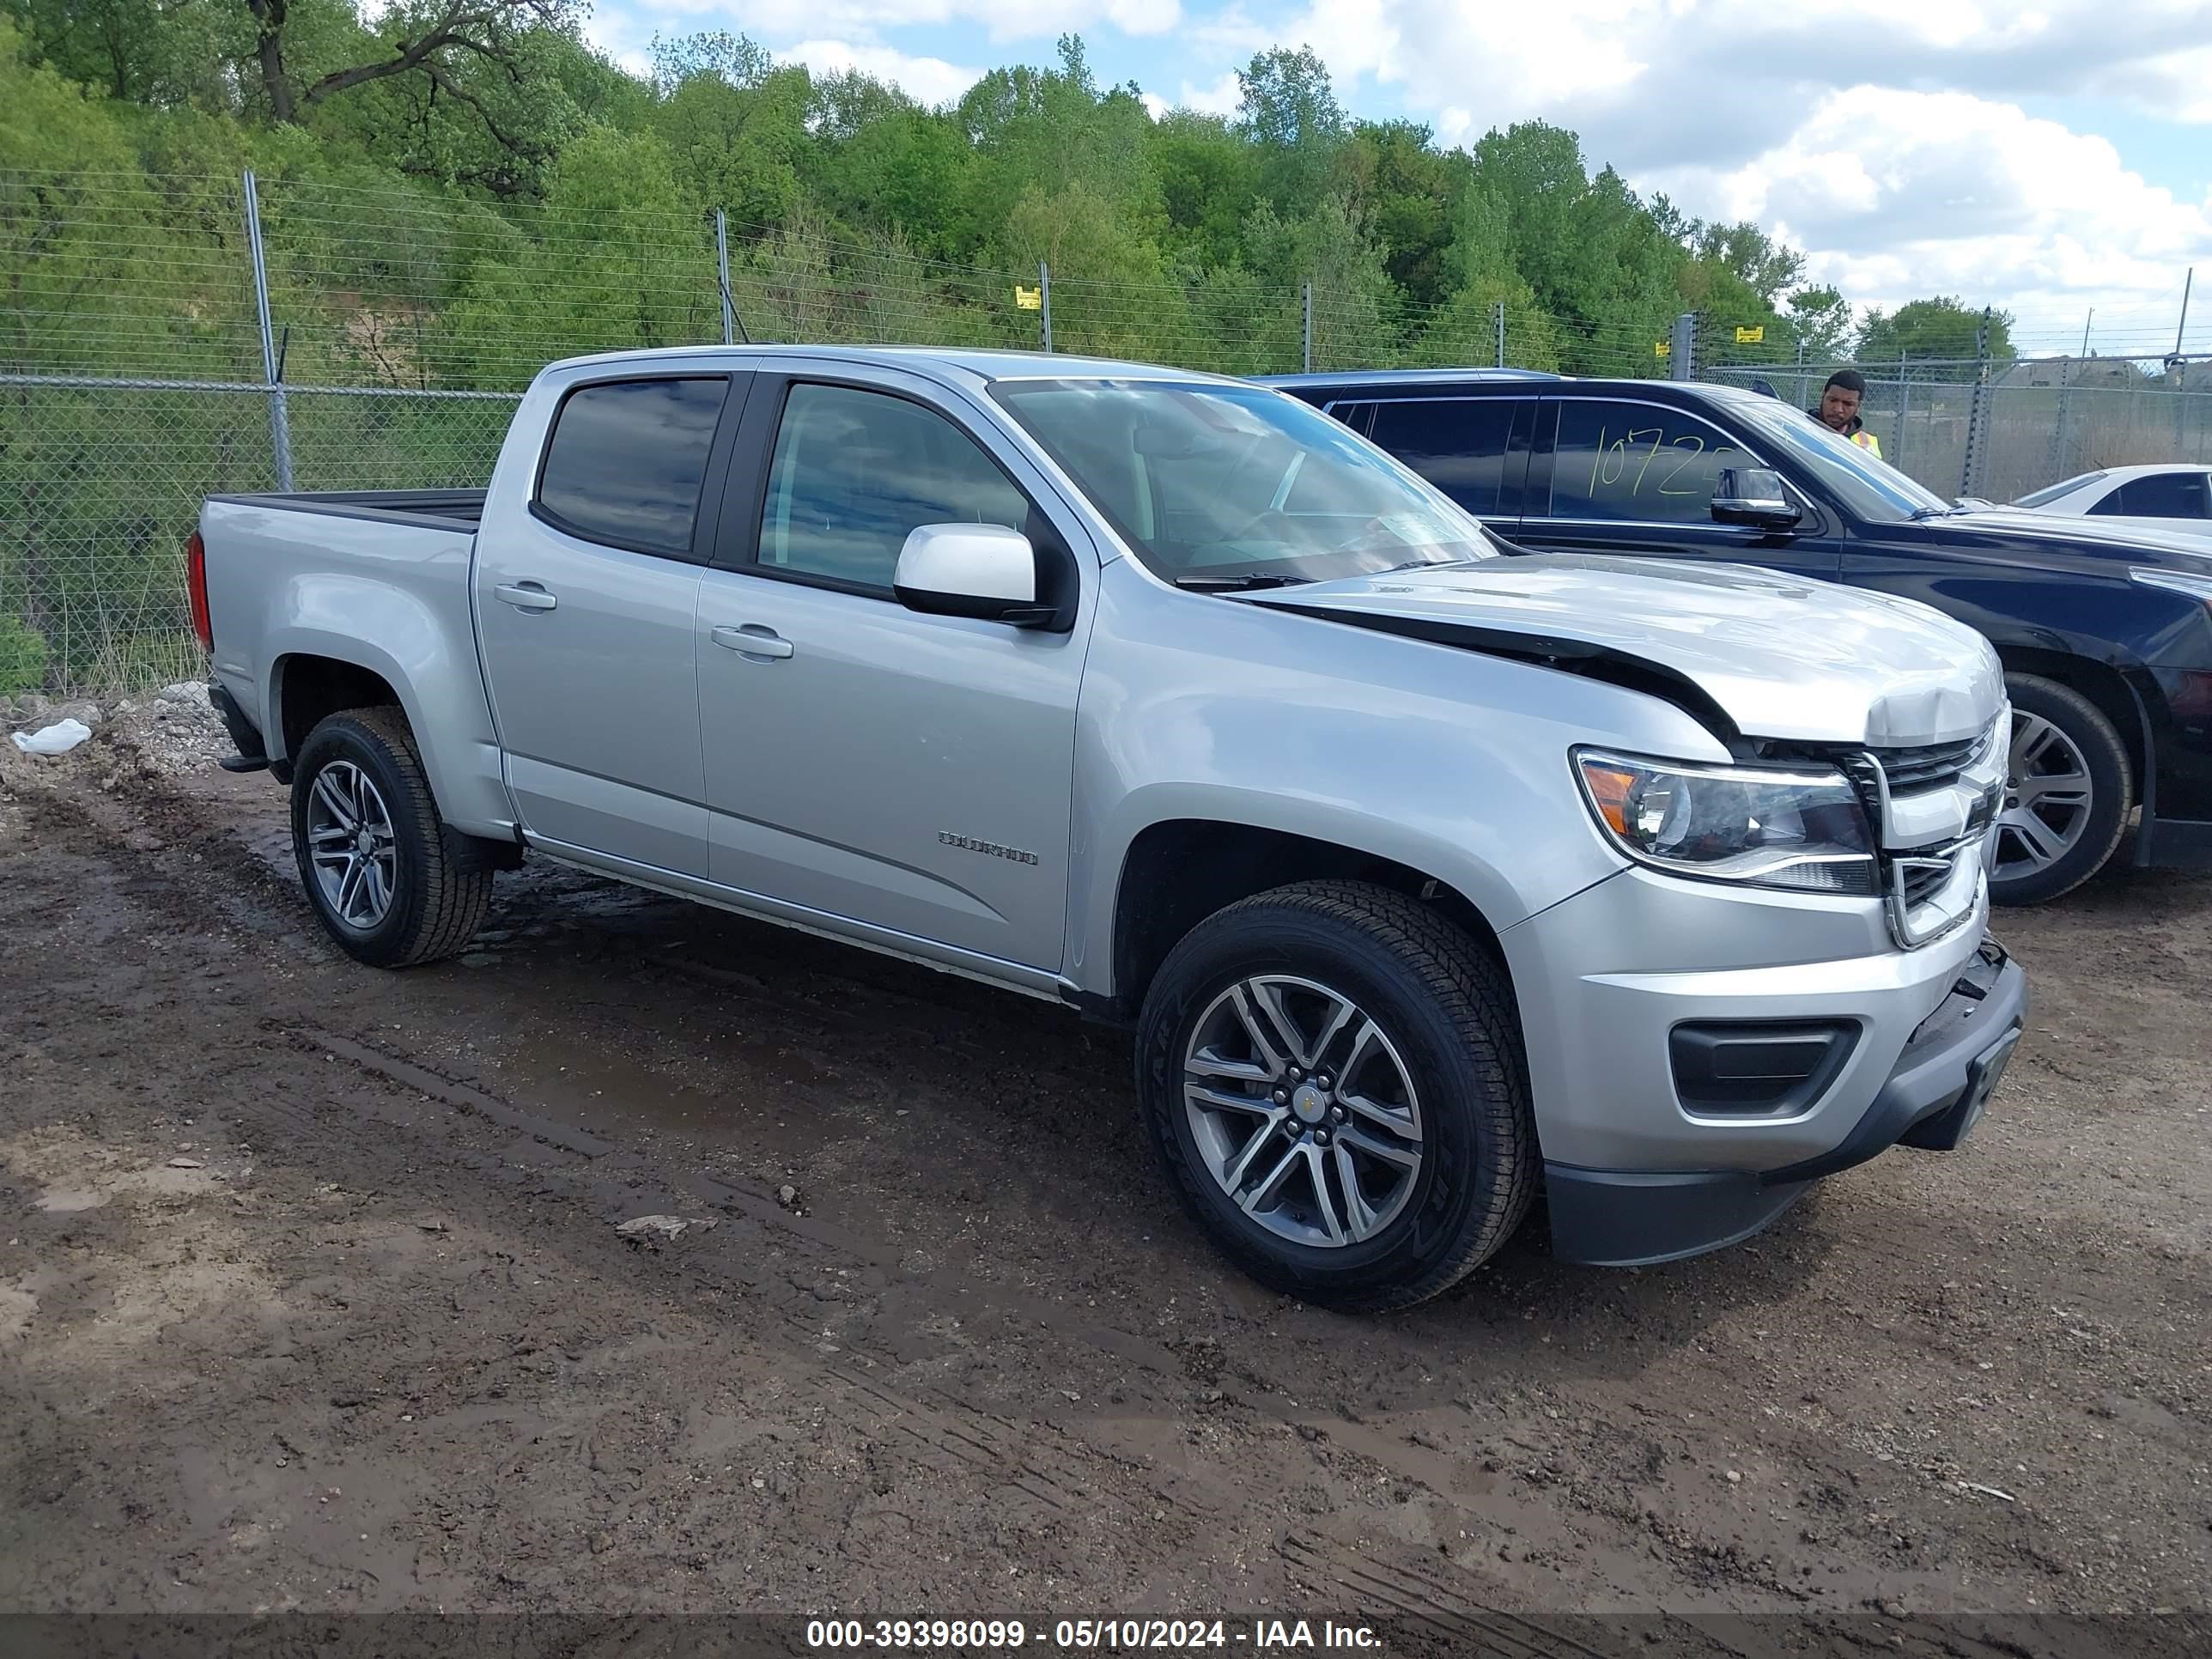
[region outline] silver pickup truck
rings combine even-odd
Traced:
[[[495,872],[532,854],[876,949],[1133,1026],[1141,1114],[1191,1214],[1230,1257],[1269,1285],[1341,1308],[1402,1306],[1443,1290],[1499,1248],[1544,1192],[1555,1252],[1591,1264],[1653,1263],[1730,1243],[1766,1225],[1815,1179],[1902,1145],[1953,1148],[1971,1129],[2022,1029],[2024,977],[1984,932],[1990,828],[2004,773],[2008,717],[1997,659],[1978,635],[1915,603],[1734,567],[1518,552],[1340,423],[1275,391],[1179,371],[1014,354],[757,347],[664,350],[556,363],[522,399],[486,492],[215,496],[190,544],[191,599],[240,758],[289,784],[298,867],[322,925],[361,962],[398,968],[459,951],[487,915]],[[1711,511],[1748,522],[1778,480],[1724,472]]]

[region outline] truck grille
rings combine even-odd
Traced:
[[[1946,744],[1905,748],[1877,748],[1866,751],[1881,764],[1892,794],[1910,793],[1955,782],[1966,769],[1978,761],[1990,735],[1985,732],[1972,738]]]
[[[1904,899],[1908,908],[1916,908],[1929,900],[1950,878],[1956,860],[1955,853],[1943,860],[1940,865],[1908,866],[1904,872],[1902,885]]]

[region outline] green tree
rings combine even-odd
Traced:
[[[814,92],[804,67],[772,68],[761,52],[757,74],[747,81],[715,70],[692,71],[669,92],[655,113],[653,127],[666,145],[677,175],[692,203],[702,210],[720,206],[740,224],[751,229],[779,225],[796,209],[800,193],[800,169],[811,144],[806,126]]]
[[[1255,54],[1246,68],[1237,72],[1240,91],[1240,130],[1256,149],[1263,196],[1279,214],[1298,215],[1318,205],[1346,138],[1346,122],[1327,70],[1310,46],[1294,51],[1278,46]]]
[[[1802,289],[1788,297],[1787,305],[1794,338],[1803,346],[1807,362],[1826,362],[1838,360],[1847,349],[1852,333],[1851,309],[1838,290],[1829,286]]]
[[[1355,124],[1339,157],[1337,171],[1344,188],[1364,206],[1386,270],[1409,301],[1424,307],[1441,303],[1451,292],[1455,273],[1450,256],[1456,233],[1455,205],[1472,188],[1472,161],[1462,151],[1440,152],[1433,147],[1431,129],[1415,122]]]
[[[1256,152],[1225,118],[1191,111],[1172,111],[1159,121],[1146,143],[1166,224],[1165,237],[1176,258],[1201,270],[1233,265],[1239,257],[1243,222],[1260,198],[1261,174]]]
[[[1869,311],[1858,334],[1857,356],[1865,362],[1894,361],[1902,356],[1917,360],[1972,360],[1977,355],[1977,336],[1986,322],[1988,354],[1993,361],[2009,362],[2016,355],[2009,338],[2010,314],[2001,311],[1984,312],[1970,308],[1956,297],[1941,296],[1906,303],[1893,313]]]

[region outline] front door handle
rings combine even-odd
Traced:
[[[793,645],[763,624],[748,624],[738,626],[714,626],[709,635],[714,643],[748,657],[759,659],[787,659],[794,655]]]
[[[550,611],[557,607],[557,598],[536,582],[526,581],[519,584],[507,584],[495,586],[495,594],[498,599],[520,610],[528,611]]]

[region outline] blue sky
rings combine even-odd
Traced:
[[[1159,106],[1234,107],[1236,69],[1267,45],[1311,46],[1330,66],[1340,99],[1354,115],[1428,121],[1444,141],[1470,143],[1490,127],[1537,116],[1577,130],[1592,166],[1611,161],[1643,191],[1663,191],[1691,213],[1755,219],[1808,253],[1811,272],[1863,307],[1942,292],[2012,310],[2023,347],[2078,346],[2085,316],[2094,308],[2094,346],[2110,352],[2171,349],[2185,269],[2197,267],[2187,348],[2212,349],[2212,0],[1874,0],[1786,8],[1762,0],[601,0],[589,32],[605,49],[634,64],[653,33],[729,27],[817,68],[859,67],[933,103],[957,96],[979,71],[1008,63],[1050,61],[1060,31],[1080,32],[1102,82],[1135,82]]]

